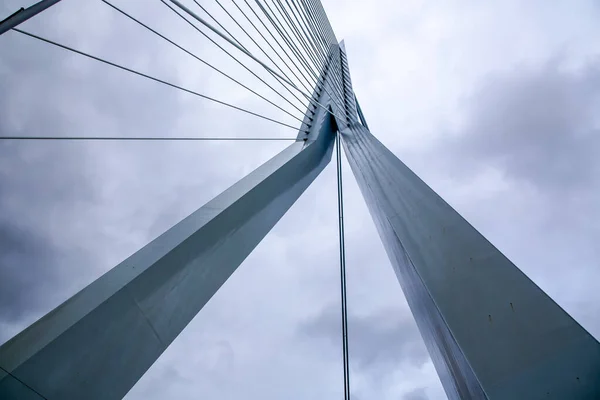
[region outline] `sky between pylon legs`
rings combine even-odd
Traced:
[[[573,1],[561,6],[544,1],[446,2],[442,5],[421,1],[322,1],[338,37],[345,40],[354,89],[373,133],[589,331],[600,338],[598,283],[600,197],[599,122],[596,112],[600,96],[600,43],[599,10],[593,1]],[[285,147],[287,143],[0,143],[0,343],[5,341]],[[335,169],[331,164],[128,395],[127,399],[277,399],[340,398],[342,390]],[[295,136],[294,132],[219,107],[43,45],[12,32],[0,37],[0,135],[118,135]],[[443,400],[445,396],[348,166],[344,165],[351,383],[355,399]],[[98,2],[65,0],[23,27],[277,117],[271,108],[214,75],[192,59],[157,40]],[[178,21],[164,16],[164,7],[117,2],[233,73],[245,74]],[[23,5],[21,0],[9,0],[0,7],[3,17]]]

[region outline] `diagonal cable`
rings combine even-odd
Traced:
[[[280,0],[273,0],[273,8],[277,10],[282,19],[290,29],[286,29],[280,19],[276,16],[266,0],[265,0],[265,4],[273,14],[273,15],[280,24],[283,31],[287,33],[288,39],[291,43],[298,42],[306,53],[310,56],[310,52],[308,50],[308,46],[304,41],[291,18]],[[310,57],[313,62],[313,65],[318,69],[323,68],[323,64],[318,62],[316,58],[314,56]],[[341,95],[340,91],[336,84],[332,84],[331,87],[334,92],[339,92],[335,95]],[[328,90],[328,94],[335,99],[342,100],[338,97],[333,95]],[[335,73],[333,76],[333,83],[337,83],[337,78]],[[295,44],[294,46],[298,52],[302,52]],[[287,32],[288,30],[292,32],[292,35]],[[298,40],[296,40],[291,36],[293,35]]]
[[[292,106],[300,112],[304,114],[304,111],[298,107],[263,79],[259,76],[236,57],[229,52],[196,26],[164,0],[159,0],[168,8],[214,44],[250,73],[258,79]],[[242,48],[221,32],[212,27],[199,17],[192,12],[185,6],[181,5],[180,7],[190,15],[204,24],[210,27],[214,32],[218,32],[219,35],[240,50],[243,49]],[[261,65],[269,70],[270,68],[266,66],[261,61]],[[246,50],[242,50],[246,54],[251,54]],[[179,2],[173,2],[179,6]]]
[[[183,47],[173,41],[150,27],[106,0],[100,0],[123,15],[137,23],[156,35],[160,37],[168,42],[209,67],[215,71],[226,77],[262,99],[302,123],[304,121],[275,103],[255,91],[219,69]]]
[[[304,65],[306,70],[318,80],[319,78],[308,64],[306,60],[300,55],[299,56],[299,51],[295,46],[285,34],[285,30],[283,26],[277,17],[273,12],[268,3],[265,2],[265,4],[269,9],[273,15],[270,15],[259,1],[255,0],[256,3],[274,27],[279,34],[284,40],[290,49],[295,54],[299,61],[304,61]],[[323,86],[327,92],[332,100],[332,101],[336,103],[338,107],[341,107],[337,100],[337,96],[333,96],[328,90],[326,85]],[[276,20],[279,24],[275,23]],[[280,28],[279,23],[281,26]]]
[[[258,137],[151,137],[143,137],[139,136],[135,137],[119,137],[97,136],[0,136],[0,140],[61,140],[78,141],[82,140],[99,141],[300,141],[296,138]]]
[[[219,6],[230,18],[246,35],[257,47],[273,64],[291,83],[291,80],[282,70],[279,66],[264,50],[247,31],[237,20],[222,4],[219,0],[214,0]],[[193,0],[196,2],[198,0]]]
[[[307,56],[311,59],[313,64],[317,70],[324,68],[324,63],[315,52],[310,50],[310,46],[302,36],[296,25],[290,16],[290,14],[283,5],[280,0],[275,0],[273,3],[274,7],[279,13],[290,29],[294,37],[295,37]],[[339,91],[338,85],[331,85],[334,92]],[[293,14],[297,22],[298,20],[292,9],[290,10],[291,14]],[[289,38],[293,42],[295,42],[290,34]],[[334,74],[334,82],[337,83],[336,77]],[[335,93],[339,95],[340,93]]]
[[[312,103],[320,107],[328,113],[336,115],[326,107],[317,101],[311,96],[305,93],[294,84],[281,76],[252,54],[241,47],[230,38],[211,25],[178,1],[179,0],[170,0],[170,2],[176,5],[193,18],[212,31],[262,66],[267,70],[279,77],[280,81],[289,85],[303,95]],[[253,71],[249,69],[242,63],[219,45],[196,26],[189,21],[173,8],[164,0],[159,0],[198,31],[208,38],[220,48],[232,57],[239,63],[264,83],[270,87],[266,82],[256,75]],[[308,119],[312,120],[312,118],[307,115]],[[285,100],[289,102],[289,100],[282,96]]]
[[[248,0],[243,0],[247,6],[252,12],[265,29],[268,34],[272,37],[275,42],[286,56],[290,60],[291,64],[295,66],[298,72],[302,77],[308,84],[310,86],[314,86],[314,82],[311,82],[309,78],[307,78],[304,72],[300,68],[294,60],[275,37],[271,31],[266,25],[264,21],[259,16],[252,6],[249,4]],[[265,41],[273,50],[290,70],[292,70],[275,49],[274,49],[269,40],[267,40],[261,32],[250,20],[246,15],[246,17],[249,21],[254,27],[256,31],[260,34]],[[298,79],[295,73],[294,75]],[[246,14],[242,12],[244,15]]]
[[[281,60],[288,69],[294,76],[298,81],[304,88],[306,90],[311,91],[304,83],[295,73],[291,68],[283,59],[279,54],[271,45],[264,36],[257,28],[256,26],[248,16],[243,10],[236,2],[235,0],[232,0],[232,2],[235,6],[241,13],[251,25],[259,34],[262,38],[271,48],[274,52]],[[284,73],[282,69],[268,54],[252,37],[246,30],[244,30],[246,33],[252,40],[267,58],[277,67],[280,72]],[[285,76],[289,78],[286,73]]]
[[[225,102],[200,93],[172,83],[132,69],[98,57],[73,48],[53,41],[49,39],[15,28],[13,30],[30,37],[55,46],[89,58],[114,67],[131,73],[165,85],[214,102],[237,110],[280,125],[297,130],[298,128],[288,124],[265,116],[243,108]]]
[[[267,57],[280,72],[283,76],[291,82],[291,80],[272,59],[256,42],[248,33],[219,1],[215,0],[217,3],[225,12],[237,25]],[[301,99],[285,85],[282,85],[285,89],[301,103],[304,104],[303,100]],[[195,0],[193,1],[200,6],[211,18],[217,22],[219,26],[223,27],[216,19]],[[248,51],[240,42],[238,39],[232,36],[233,40],[239,44],[244,50]],[[279,78],[271,72],[271,70],[267,70],[275,79]]]

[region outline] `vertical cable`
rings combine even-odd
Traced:
[[[343,363],[344,375],[344,400],[350,400],[349,368],[348,357],[348,343],[347,304],[345,258],[344,228],[343,217],[343,201],[342,182],[341,159],[341,142],[340,138],[341,134],[339,131],[336,135],[336,148],[337,170],[338,203],[339,225],[340,260],[340,273],[341,295],[342,330]]]

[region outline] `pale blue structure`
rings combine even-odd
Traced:
[[[0,347],[0,400],[121,399],[201,309],[330,161],[336,133],[340,137],[350,164],[449,399],[533,400],[542,399],[600,399],[600,344],[370,133],[364,116],[353,92],[344,44],[338,45],[318,0],[297,0],[309,32],[296,32],[307,36],[306,52],[314,50],[315,60],[323,66],[296,142]],[[47,6],[57,1],[42,1]]]
[[[356,101],[358,119],[350,115],[350,125],[340,130],[346,155],[418,326],[449,399],[529,400],[548,399],[600,399],[600,343],[538,287],[496,248],[370,133],[360,107]],[[351,83],[347,79],[346,92],[352,93]]]

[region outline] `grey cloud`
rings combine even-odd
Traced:
[[[530,232],[530,243],[539,242],[539,247],[553,248],[554,261],[546,261],[546,267],[558,272],[568,264],[590,274],[595,274],[598,254],[596,244],[600,235],[598,225],[590,222],[600,217],[600,159],[597,154],[600,147],[600,122],[597,112],[600,101],[600,63],[592,60],[582,66],[566,68],[567,61],[559,57],[537,67],[524,68],[490,76],[466,104],[465,124],[447,144],[446,167],[457,181],[469,181],[488,168],[495,168],[513,191],[510,198],[491,198],[499,212],[506,213],[507,221],[518,221],[522,230]],[[542,275],[542,270],[523,265],[531,274]],[[511,202],[509,207],[498,204]],[[544,279],[553,281],[547,274]]]
[[[596,153],[600,146],[597,111],[600,99],[600,64],[593,59],[575,66],[561,55],[547,62],[490,74],[461,105],[461,125],[456,129],[448,132],[435,145],[409,155],[408,164],[541,287],[577,318],[590,319],[584,326],[598,332],[598,324],[581,305],[570,307],[568,303],[580,303],[573,291],[565,289],[566,281],[578,286],[578,294],[595,292],[587,284],[597,273],[598,252],[596,243],[600,237],[600,231],[594,221],[600,217],[600,163]]]
[[[363,371],[375,370],[379,372],[392,369],[405,363],[417,366],[421,365],[428,360],[428,355],[414,321],[410,315],[395,308],[390,308],[371,313],[367,315],[358,315],[349,311],[348,318],[349,356],[350,362]],[[332,306],[324,309],[322,313],[307,321],[300,329],[300,334],[313,338],[324,339],[328,346],[333,346],[337,351],[341,344],[341,334],[340,309]]]
[[[0,252],[0,344],[94,279],[282,149],[290,143],[203,143],[11,142],[0,142]],[[252,392],[251,398],[316,398],[334,384],[314,370],[317,360],[298,357],[292,342],[283,341],[278,349],[271,346],[290,331],[295,311],[303,310],[292,297],[278,309],[263,292],[275,291],[278,299],[286,299],[282,283],[301,268],[287,251],[294,247],[283,232],[293,232],[305,217],[298,207],[269,245],[280,249],[282,265],[273,265],[273,252],[258,249],[242,269],[251,272],[233,277],[131,392],[127,398],[240,398]],[[48,46],[10,31],[0,42],[0,78],[0,135],[129,136],[136,135],[159,136],[182,135],[213,136],[296,136],[274,126],[206,102]],[[25,28],[165,78],[203,91],[212,77],[186,57],[175,56],[149,40],[148,33],[109,16],[94,5],[66,1],[28,23]],[[220,98],[243,104],[237,91],[214,82]],[[310,208],[320,193],[313,187],[302,208]],[[165,24],[162,13],[141,14],[157,24]],[[175,26],[166,24],[173,37],[183,33]],[[318,375],[307,379],[315,385],[305,385],[297,376]],[[266,107],[251,103],[249,108],[262,112]],[[335,191],[332,186],[330,204],[335,208]],[[280,319],[291,311],[287,327]],[[196,47],[199,39],[186,31],[184,36],[193,37]],[[282,274],[275,283],[272,272]]]
[[[202,172],[206,162],[217,158],[215,148],[222,146],[225,156],[240,152],[233,145],[193,144],[189,146],[173,143],[39,142],[1,141],[0,146],[0,223],[2,235],[0,321],[13,327],[0,335],[0,341],[4,341],[108,269],[172,225],[233,182],[240,173],[226,166],[210,174]],[[7,32],[0,42],[0,136],[144,136],[205,135],[209,133],[197,129],[206,103],[202,100],[190,102],[174,90],[36,41],[14,32]],[[27,22],[23,27],[96,54],[107,54],[108,58],[139,67],[176,82],[177,71],[172,63],[180,60],[158,46],[148,46],[149,33],[110,13],[100,2],[87,5],[64,1],[42,15]],[[265,149],[239,163],[240,168],[260,164]],[[93,21],[77,36],[72,31],[91,15]],[[129,41],[119,46],[119,38],[125,31]],[[272,148],[274,154],[278,146],[261,144],[262,149]],[[252,148],[253,144],[244,144],[244,149]],[[131,46],[141,42],[143,46]]]
[[[425,388],[418,388],[408,393],[403,396],[403,400],[428,400],[428,397],[426,393]]]
[[[553,194],[585,189],[586,185],[598,177],[600,165],[597,161],[600,144],[600,125],[596,114],[600,103],[600,63],[591,63],[579,70],[570,71],[561,66],[559,60],[554,60],[539,68],[522,68],[488,77],[478,91],[468,101],[468,116],[464,127],[457,134],[450,151],[456,152],[453,161],[462,160],[464,168],[479,168],[483,165],[492,165],[502,170],[508,178],[533,185],[544,191],[549,191]]]
[[[57,258],[54,247],[46,242],[45,238],[36,237],[35,233],[14,225],[10,222],[1,222],[0,227],[0,268],[2,275],[0,282],[0,319],[11,322],[20,317],[23,312],[39,306],[44,300],[43,286],[48,282],[58,279],[56,271],[52,265]]]
[[[448,201],[526,274],[595,337],[600,339],[600,324],[598,320],[598,295],[595,283],[600,277],[598,268],[600,231],[596,222],[600,216],[600,159],[597,154],[600,147],[597,112],[600,98],[600,65],[594,60],[573,67],[563,56],[542,64],[491,74],[462,105],[462,125],[429,148],[415,155],[408,164]]]
[[[279,150],[277,146],[242,144],[162,145],[7,143],[0,144],[0,239],[7,250],[0,259],[0,326],[10,326],[13,334],[66,298]],[[128,395],[130,399],[195,398],[323,398],[341,394],[339,308],[322,309],[322,305],[337,300],[335,176],[331,168],[313,186]],[[494,74],[464,105],[465,124],[455,139],[414,155],[428,164],[420,171],[436,190],[440,175],[451,173],[453,181],[464,185],[479,170],[492,164],[516,185],[532,185],[548,199],[574,194],[589,200],[578,212],[597,216],[587,184],[599,181],[591,153],[598,145],[590,115],[598,90],[598,68],[594,63],[573,73],[554,64]],[[139,135],[275,135],[291,133],[242,115],[218,109],[208,103],[50,47],[11,32],[0,39],[0,134]],[[442,393],[433,371],[422,372],[427,353],[408,310],[384,308],[381,304],[401,304],[401,292],[390,268],[387,276],[376,267],[387,266],[384,253],[373,255],[373,249],[382,249],[374,230],[360,226],[352,233],[351,224],[370,220],[349,170],[344,176],[348,208],[353,198],[363,207],[346,211],[349,279],[352,305],[350,324],[351,356],[358,383],[364,375],[386,374],[397,365],[405,366],[411,378],[424,379]],[[28,23],[26,28],[165,78],[216,95],[267,113],[268,106],[252,103],[190,59],[98,2],[65,1]],[[208,43],[187,26],[184,30],[161,4],[140,6],[124,1],[118,3],[200,54],[212,52]],[[378,46],[362,47],[375,41],[365,29],[363,42],[349,54],[354,83],[368,88],[374,76],[392,94],[413,92],[386,74],[374,74],[370,56]],[[505,226],[497,215],[475,226],[498,230],[497,237],[529,242],[526,253],[512,252],[523,258],[534,258],[557,243],[541,241],[535,249],[534,238],[550,235],[537,225],[524,233]],[[376,115],[390,114],[397,121],[399,96],[383,101],[376,95],[360,98],[371,125],[377,125]],[[390,385],[371,380],[358,391],[360,398],[401,398]],[[559,228],[578,237],[558,244],[572,250],[574,241],[597,241],[598,235],[561,224]],[[398,139],[396,122],[373,132],[387,144]],[[579,265],[596,266],[588,247],[575,262],[571,250],[563,259]],[[516,219],[501,199],[493,198],[494,209],[508,221]],[[491,213],[479,204],[464,202],[465,214]],[[404,395],[406,399],[426,399],[423,388]],[[589,319],[596,319],[592,300],[580,306],[589,310]],[[555,280],[574,275],[562,269],[548,279]],[[307,346],[298,346],[298,333],[305,336]],[[416,117],[436,120],[435,111]],[[547,276],[547,263],[535,269]],[[431,161],[445,156],[445,166]],[[317,355],[314,339],[322,341]],[[580,286],[571,293],[591,290]],[[414,26],[426,27],[418,17]],[[11,335],[0,332],[0,342]],[[385,12],[397,18],[392,7]]]
[[[0,319],[14,322],[24,317],[30,321],[48,302],[53,303],[57,288],[69,286],[75,279],[65,281],[61,264],[81,262],[85,257],[85,248],[76,248],[65,251],[63,242],[66,238],[60,227],[64,222],[62,218],[65,213],[77,213],[85,209],[96,195],[95,189],[87,177],[89,171],[83,161],[84,156],[73,149],[59,145],[2,141],[0,145],[0,270],[2,274],[0,293]],[[0,136],[25,134],[36,135],[61,135],[66,123],[61,116],[46,110],[43,99],[33,99],[27,111],[15,110],[12,96],[19,96],[18,82],[10,82],[0,73],[0,88],[11,95],[0,97]],[[15,117],[19,112],[30,117],[26,118]],[[7,339],[3,331],[0,340]]]

